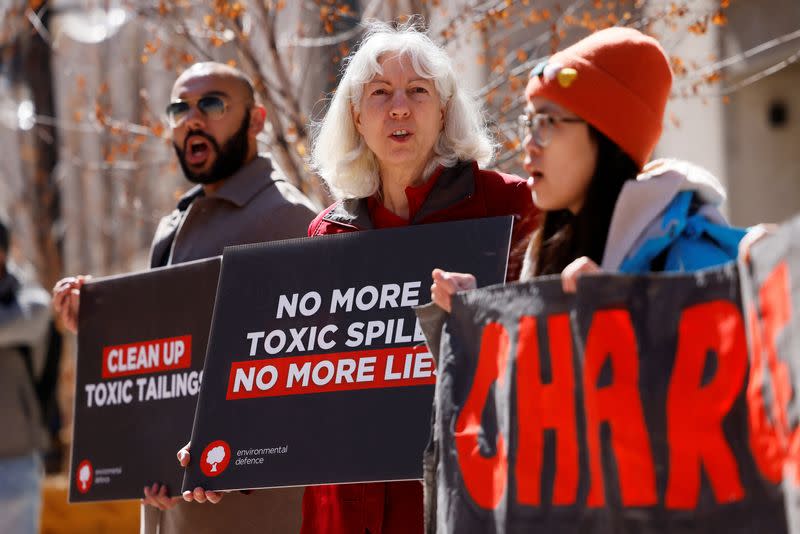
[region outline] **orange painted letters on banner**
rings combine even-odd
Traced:
[[[601,507],[605,505],[604,481],[600,445],[600,424],[607,421],[611,429],[611,442],[619,474],[620,488],[623,506],[650,506],[657,503],[654,468],[649,437],[644,418],[638,386],[639,376],[639,358],[636,338],[627,309],[610,309],[596,312],[593,317],[586,344],[584,367],[584,393],[586,409],[586,427],[591,483],[588,503],[589,507]],[[610,359],[613,377],[612,383],[604,387],[596,386],[606,359]]]
[[[517,394],[519,442],[517,462],[515,468],[517,487],[517,499],[522,504],[537,506],[541,505],[541,477],[544,449],[544,429],[554,429],[556,436],[556,467],[553,496],[553,505],[570,505],[576,502],[579,479],[579,453],[576,420],[574,368],[569,316],[565,314],[551,316],[547,319],[551,375],[550,383],[544,385],[541,375],[541,353],[539,349],[537,330],[537,317],[522,317],[519,326],[517,361]]]
[[[495,455],[486,458],[480,451],[479,438],[481,431],[481,418],[493,383],[497,383],[496,387],[501,387],[504,383],[509,358],[510,340],[507,330],[499,323],[488,323],[483,330],[477,369],[471,389],[462,409],[457,418],[455,428],[455,442],[459,465],[467,490],[477,504],[486,509],[495,509],[502,499],[506,491],[508,471],[507,446],[498,424]]]
[[[789,326],[791,316],[790,279],[788,264],[784,260],[767,276],[758,293],[758,303],[761,321],[753,308],[747,312],[750,325],[752,350],[751,376],[748,388],[748,402],[750,414],[751,437],[750,442],[754,458],[762,475],[776,484],[782,480],[784,464],[787,460],[797,467],[797,451],[800,440],[800,431],[790,429],[787,417],[787,409],[793,394],[789,369],[787,364],[779,358],[777,347],[778,336]],[[764,401],[764,389],[767,376],[772,386],[772,398],[769,413]],[[798,481],[797,470],[795,466],[796,477]]]
[[[714,301],[693,306],[684,310],[679,324],[678,347],[667,398],[667,431],[669,450],[669,473],[665,504],[668,509],[696,509],[701,483],[700,469],[704,468],[718,503],[734,502],[743,498],[744,493],[735,456],[723,434],[722,423],[742,389],[747,367],[747,352],[744,326],[739,308],[729,301]],[[716,358],[716,371],[709,383],[703,386],[703,374],[711,350]],[[707,325],[719,325],[712,329]]]

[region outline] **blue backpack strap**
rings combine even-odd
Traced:
[[[631,256],[625,259],[620,267],[621,272],[631,273],[650,272],[654,260],[662,254],[666,254],[663,271],[692,271],[725,263],[736,258],[739,242],[745,234],[746,230],[715,223],[696,212],[694,203],[695,193],[691,191],[685,191],[678,194],[667,207],[661,220],[662,234],[649,239]]]

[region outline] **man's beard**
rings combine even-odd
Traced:
[[[225,143],[221,148],[213,137],[204,132],[197,130],[187,132],[186,140],[193,135],[205,138],[211,145],[216,155],[216,159],[210,169],[205,172],[194,172],[190,169],[185,160],[185,149],[181,149],[177,144],[173,142],[174,148],[184,174],[189,181],[199,184],[212,184],[228,178],[236,172],[244,165],[248,151],[248,131],[250,124],[250,114],[247,112],[240,127]]]

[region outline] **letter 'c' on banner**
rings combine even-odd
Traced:
[[[459,465],[466,488],[476,504],[486,509],[494,510],[505,495],[508,468],[507,457],[507,448],[502,432],[498,426],[495,455],[487,458],[480,452],[479,437],[481,430],[481,419],[492,384],[496,381],[498,386],[504,384],[510,348],[510,339],[507,330],[499,323],[489,323],[484,327],[478,359],[478,366],[470,391],[462,409],[457,418],[455,428],[455,442]]]

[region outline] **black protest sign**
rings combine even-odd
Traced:
[[[84,285],[81,291],[76,388],[69,500],[73,502],[142,498],[144,486],[157,482],[166,484],[172,496],[178,494],[183,473],[175,458],[176,451],[188,441],[200,386],[221,258],[209,259],[146,272],[95,280]]]
[[[443,331],[437,400],[437,438],[441,447],[438,486],[438,531],[555,532],[786,532],[784,506],[779,487],[765,478],[752,449],[748,397],[748,356],[737,269],[733,265],[689,275],[593,276],[580,278],[576,295],[563,295],[558,279],[480,290],[454,298],[453,312]]]
[[[751,424],[755,431],[751,443],[754,455],[765,477],[783,489],[789,527],[792,532],[800,531],[800,397],[798,390],[800,383],[800,315],[797,311],[800,307],[800,217],[780,227],[778,232],[753,245],[748,261],[742,263],[743,290],[751,351],[751,367],[748,394]]]
[[[504,217],[354,233],[225,249],[201,394],[192,435],[192,462],[186,472],[184,488],[233,489],[422,478],[422,452],[428,440],[435,366],[411,307],[428,300],[433,267],[476,273],[479,285],[498,283],[504,279],[511,229],[511,217]]]

